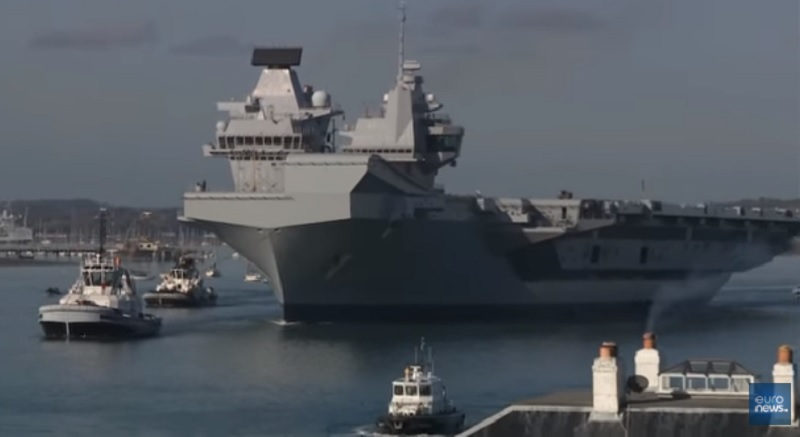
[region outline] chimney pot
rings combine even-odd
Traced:
[[[653,332],[648,332],[643,335],[643,348],[646,349],[655,349],[656,347],[656,336]]]
[[[599,354],[600,358],[617,358],[617,347],[616,343],[612,342],[603,342],[600,348]]]
[[[789,364],[793,363],[793,352],[790,346],[786,345],[783,345],[778,348],[778,357],[777,362],[781,364]]]

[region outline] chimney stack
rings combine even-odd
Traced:
[[[623,393],[622,384],[623,379],[621,365],[618,358],[618,352],[616,343],[610,342],[603,342],[599,351],[599,357],[595,359],[592,367],[593,379],[593,409],[589,420],[614,421],[619,420],[620,405]]]
[[[647,388],[644,390],[648,392],[653,392],[657,391],[660,385],[660,380],[659,376],[660,370],[660,355],[656,347],[656,336],[653,332],[648,332],[643,335],[643,347],[636,352],[634,360],[635,364],[635,375],[644,376],[648,382]]]
[[[777,361],[773,367],[773,383],[787,383],[791,385],[791,398],[790,402],[791,414],[791,423],[795,424],[796,418],[797,400],[796,367],[793,361],[793,352],[790,346],[783,345],[778,348],[777,357]]]

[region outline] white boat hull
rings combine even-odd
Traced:
[[[217,296],[210,288],[205,290],[196,290],[188,293],[173,291],[155,291],[143,294],[143,300],[148,307],[190,307],[211,306],[216,304]]]
[[[139,317],[134,317],[112,308],[87,305],[59,305],[42,306],[39,311],[39,322],[47,338],[115,338],[146,337],[158,334],[161,327],[161,318],[143,314]]]
[[[380,432],[392,435],[440,435],[438,434],[451,435],[460,432],[463,428],[465,417],[464,412],[454,411],[456,412],[432,415],[417,415],[413,416],[391,415],[381,416],[376,424]]]

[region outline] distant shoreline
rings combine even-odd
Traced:
[[[78,260],[52,260],[30,259],[23,259],[12,257],[0,257],[0,268],[7,267],[32,267],[60,265],[78,264]]]

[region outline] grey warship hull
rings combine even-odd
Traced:
[[[565,231],[485,220],[440,220],[410,219],[391,222],[380,219],[350,219],[275,228],[231,225],[237,219],[230,217],[219,222],[195,221],[211,230],[268,275],[287,320],[321,321],[346,320],[459,320],[529,318],[592,319],[611,315],[644,318],[655,301],[672,310],[701,305],[711,300],[733,272],[749,270],[767,262],[786,249],[787,228],[764,225],[762,231],[715,225],[700,225],[700,218],[692,218],[696,225],[641,226],[607,219],[586,230]],[[195,195],[195,202],[218,211],[228,210],[214,194]],[[274,201],[261,199],[264,209]],[[648,251],[647,259],[642,259],[643,248]]]

